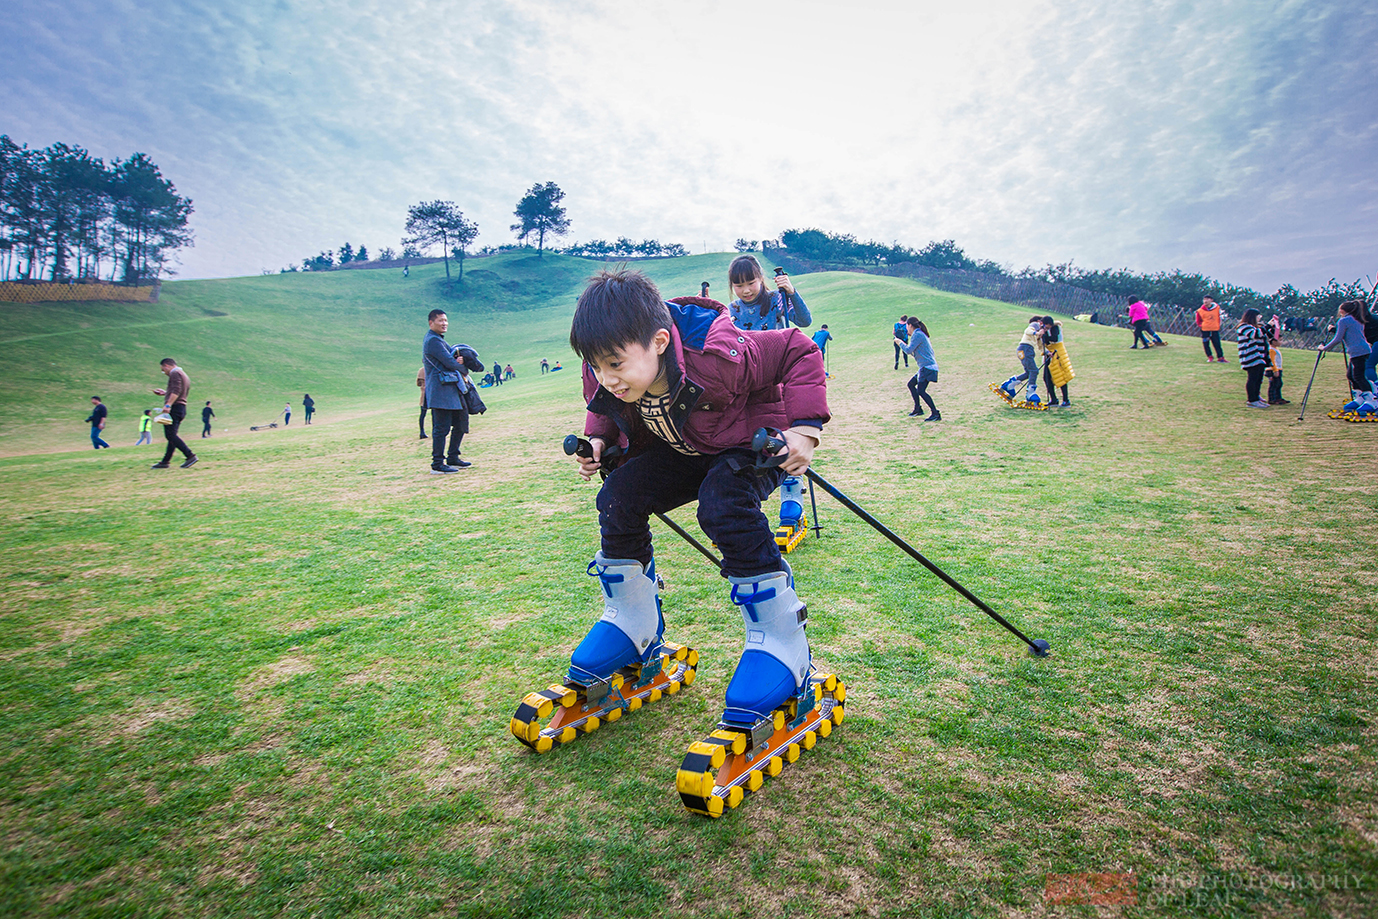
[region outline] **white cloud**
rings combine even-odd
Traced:
[[[158,0],[111,3],[18,1],[3,42],[7,133],[28,144],[78,143],[107,158],[145,150],[196,204],[197,247],[184,255],[186,277],[270,270],[342,243],[396,246],[407,205],[423,199],[451,198],[481,225],[480,245],[506,242],[516,199],[532,182],[554,180],[566,190],[574,238],[646,236],[714,248],[804,225],[917,245],[952,236],[972,254],[1018,265],[1075,259],[1080,265],[1195,270],[1269,290],[1286,280],[1303,287],[1362,274],[1374,238],[1375,78],[1367,63],[1378,15],[1361,3],[1133,2],[971,0],[962,4],[719,2],[652,4],[632,0],[291,3],[253,0],[217,9]]]

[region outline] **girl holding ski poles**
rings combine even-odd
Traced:
[[[729,267],[729,280],[734,300],[727,306],[734,325],[743,330],[783,329],[793,325],[804,328],[811,324],[811,313],[789,278],[782,270],[778,269],[774,280],[777,291],[768,291],[761,265],[752,255],[742,255],[733,260]]]
[[[1318,347],[1320,351],[1333,351],[1337,345],[1343,345],[1348,356],[1347,373],[1350,387],[1356,394],[1356,398],[1372,391],[1365,375],[1365,370],[1371,349],[1364,335],[1364,304],[1356,299],[1340,303],[1335,334],[1331,341]]]

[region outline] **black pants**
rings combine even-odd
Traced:
[[[1133,324],[1134,336],[1134,349],[1139,346],[1141,340],[1144,348],[1152,347],[1147,336],[1151,325],[1147,319],[1136,320]]]
[[[1270,378],[1268,396],[1268,403],[1275,404],[1281,400],[1282,396],[1283,377],[1282,372],[1279,370],[1273,373]]]
[[[448,409],[432,408],[432,465],[439,465],[446,462],[453,464],[458,460],[463,437],[468,431],[468,422],[469,414],[467,408],[452,410]],[[449,440],[448,453],[446,448],[447,436]]]
[[[626,462],[606,479],[597,497],[603,554],[608,558],[633,559],[648,565],[653,554],[649,515],[663,513],[698,499],[698,525],[722,552],[724,576],[749,577],[784,570],[770,522],[759,506],[779,485],[784,475],[780,468],[757,470],[751,452],[737,449],[706,456],[683,456],[659,441],[652,448]]]
[[[1259,364],[1254,366],[1246,367],[1247,376],[1246,383],[1246,399],[1250,402],[1260,401],[1260,391],[1266,365]]]
[[[211,425],[208,420],[203,422],[203,431],[201,436],[204,438],[210,435],[211,431]]]
[[[181,424],[186,414],[186,405],[181,402],[170,407],[169,412],[173,420],[171,424],[162,427],[167,444],[162,463],[170,463],[175,451],[179,450],[189,459],[193,456],[192,452],[180,437],[178,432]]]
[[[422,438],[426,437],[425,426],[426,417],[428,410],[427,405],[423,402],[420,407],[419,422],[420,431],[419,431],[421,439]]]
[[[908,367],[908,352],[903,350],[900,345],[896,344],[894,345],[895,353],[895,368],[898,369],[900,358],[903,356],[905,366]]]
[[[1354,391],[1362,393],[1371,391],[1369,383],[1366,378],[1365,373],[1368,355],[1349,357],[1347,368],[1347,375],[1350,386]]]
[[[1211,357],[1211,347],[1213,343],[1216,358],[1223,360],[1223,352],[1221,346],[1220,332],[1218,330],[1210,331],[1202,330],[1202,336],[1203,348],[1207,357]]]
[[[921,400],[928,405],[930,411],[936,414],[937,410],[932,398],[927,394],[927,388],[932,379],[921,379],[921,373],[911,377],[907,384],[913,398],[915,411],[922,411]]]
[[[1049,366],[1045,365],[1043,369],[1043,379],[1048,395],[1050,402],[1057,402],[1057,392],[1055,388]],[[1068,387],[1065,383],[1061,388],[1062,402],[1069,402],[1068,391]]]

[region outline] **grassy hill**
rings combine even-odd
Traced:
[[[464,282],[446,283],[443,265],[419,266],[404,280],[400,269],[295,274],[168,283],[158,304],[80,303],[4,304],[0,316],[0,455],[82,447],[90,395],[101,395],[111,410],[112,443],[134,442],[138,414],[158,404],[149,391],[164,381],[157,364],[164,355],[178,358],[193,380],[192,409],[212,399],[219,433],[241,433],[280,414],[285,400],[300,409],[301,394],[311,392],[324,422],[345,413],[388,410],[414,400],[420,343],[431,308],[444,308],[453,315],[449,339],[474,344],[485,358],[511,363],[519,374],[534,374],[541,358],[569,360],[567,319],[586,277],[602,264],[563,256],[515,253],[467,261]],[[699,281],[709,279],[719,291],[726,288],[726,254],[644,263],[670,296],[698,292]]]
[[[795,278],[814,312],[833,331],[830,423],[815,468],[1055,654],[1034,662],[1011,637],[824,495],[818,499],[823,535],[792,554],[816,662],[848,681],[847,721],[736,811],[715,822],[687,816],[673,789],[685,747],[711,730],[742,643],[740,617],[715,569],[654,522],[669,638],[701,650],[695,685],[541,758],[506,733],[519,696],[556,680],[602,603],[584,568],[596,545],[595,487],[579,481],[558,442],[582,423],[577,374],[538,375],[538,358],[566,356],[567,320],[587,262],[469,262],[539,294],[543,306],[485,299],[451,311],[456,336],[518,367],[520,379],[493,392],[464,447],[473,469],[433,478],[415,430],[414,367],[425,311],[443,299],[436,272],[356,272],[175,284],[159,306],[4,312],[4,450],[60,445],[60,451],[0,459],[0,755],[7,781],[0,803],[0,896],[15,915],[650,916],[997,916],[1078,913],[1044,899],[1049,875],[1128,873],[1141,916],[1372,916],[1378,865],[1373,547],[1378,541],[1372,450],[1378,427],[1325,420],[1343,390],[1341,361],[1323,361],[1305,423],[1294,409],[1246,410],[1238,367],[1205,363],[1195,341],[1130,353],[1128,332],[1068,323],[1073,407],[1038,414],[1004,408],[985,386],[1012,373],[1023,310],[885,278],[836,273]],[[223,430],[194,469],[151,472],[149,448],[83,452],[85,396],[102,384],[120,405],[154,382],[164,352],[184,360],[201,395],[225,405]],[[901,312],[928,322],[940,365],[939,424],[908,419],[907,373],[893,371],[888,329]],[[726,254],[647,264],[667,295],[725,286]],[[250,435],[243,428],[306,387],[322,402],[322,424]],[[1288,353],[1289,395],[1298,401],[1314,357]],[[674,513],[692,531],[693,508]]]

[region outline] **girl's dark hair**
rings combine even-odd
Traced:
[[[1244,311],[1241,319],[1241,323],[1251,325],[1257,322],[1262,315],[1258,309],[1251,308]]]
[[[1044,316],[1039,318],[1042,323],[1050,327],[1055,325],[1055,321],[1053,317],[1049,316]]]
[[[1343,301],[1339,306],[1339,310],[1362,321],[1364,319],[1365,305],[1362,301],[1356,300]]]
[[[570,335],[570,347],[587,362],[605,356],[631,344],[650,345],[656,333],[662,329],[669,330],[673,322],[670,312],[654,283],[641,271],[621,269],[616,271],[602,271],[590,278],[585,291],[580,295],[573,318]]]
[[[929,336],[928,330],[925,324],[916,317],[911,317],[907,320],[907,324],[921,331],[925,336]]]
[[[740,255],[731,262],[729,268],[729,283],[734,284],[746,283],[755,278],[764,279],[763,270],[755,257],[750,255]]]

